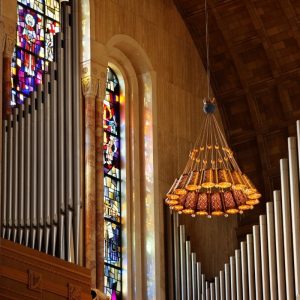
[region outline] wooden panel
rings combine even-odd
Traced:
[[[25,300],[29,299],[58,300],[91,300],[90,291],[90,272],[88,269],[81,267],[75,265],[18,244],[6,240],[0,239],[0,276],[1,280],[0,291],[0,299],[20,299]]]

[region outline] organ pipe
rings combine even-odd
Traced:
[[[288,299],[294,299],[294,277],[293,264],[292,245],[292,237],[291,216],[290,195],[289,188],[288,165],[288,159],[281,159],[280,162],[281,185],[282,201],[283,228],[284,251],[285,271],[285,275],[286,293]]]
[[[300,297],[300,258],[299,254],[300,244],[300,219],[299,221],[300,214],[299,209],[300,211],[299,204],[299,176],[298,171],[297,148],[297,144],[296,137],[288,137],[288,153],[289,169],[290,187],[291,209],[292,233],[293,247],[294,269],[294,274],[295,288],[296,298]]]
[[[197,289],[197,268],[196,253],[191,253],[191,269],[192,293],[192,299],[195,300],[198,298]]]
[[[275,233],[275,238],[276,256],[277,278],[277,282],[278,300],[282,300],[286,299],[285,285],[284,281],[285,281],[284,258],[283,237],[282,218],[281,199],[280,190],[279,192],[278,190],[273,192],[274,204],[274,211]]]
[[[24,102],[12,108],[12,112],[3,123],[2,154],[3,163],[1,167],[0,233],[2,237],[24,245],[76,263],[80,263],[80,220],[81,216],[80,145],[80,100],[78,41],[78,31],[76,27],[78,20],[78,1],[62,2],[62,20],[61,24],[62,32],[55,35],[54,61],[46,64],[43,82]],[[75,13],[71,19],[71,5]]]
[[[24,106],[23,103],[20,107],[18,119],[19,126],[19,130],[18,145],[19,143],[18,160],[19,164],[18,173],[19,178],[18,179],[18,213],[17,218],[19,222],[18,243],[22,244],[25,224],[24,221],[24,156],[25,152],[24,149],[25,145],[24,140],[24,122],[25,122],[23,114],[24,110]]]
[[[247,246],[247,257],[248,277],[248,282],[249,296],[249,300],[255,300],[255,291],[254,272],[254,259],[253,238],[252,234],[247,234],[246,238]]]
[[[255,285],[255,299],[257,300],[261,300],[262,298],[262,277],[261,275],[262,271],[261,264],[260,235],[259,229],[260,229],[258,225],[254,225],[253,228],[253,237],[254,257],[254,265]]]
[[[240,249],[236,249],[238,250],[235,250],[235,257],[236,275],[236,285],[237,299],[241,299],[242,297],[242,282],[241,265],[241,253]]]
[[[178,227],[179,229],[178,215],[177,213],[173,213],[172,215],[173,225],[173,244],[174,262],[174,266],[175,286],[175,296],[176,300],[179,300],[180,298],[180,275],[179,277],[180,271],[179,252],[179,242],[178,235],[179,237]]]
[[[181,278],[181,299],[184,300],[186,299],[186,258],[185,251],[186,253],[185,244],[185,229],[184,225],[180,225],[179,229],[180,231],[180,260]]]
[[[186,274],[187,292],[187,300],[191,300],[192,298],[192,274],[191,257],[191,246],[190,241],[186,241]]]

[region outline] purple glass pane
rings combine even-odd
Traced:
[[[117,178],[120,178],[120,139],[106,132],[104,132],[104,143],[103,148],[104,170],[105,174],[107,174],[113,176]]]

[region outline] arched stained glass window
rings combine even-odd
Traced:
[[[104,260],[105,266],[104,275],[105,273],[104,283],[105,293],[115,299],[121,299],[122,262],[121,251],[121,180],[120,157],[120,89],[118,78],[111,68],[108,68],[107,74],[106,95],[104,102],[103,118],[104,136],[103,152],[104,154],[104,200],[105,207],[104,218],[104,237],[105,247]]]
[[[43,78],[43,74],[47,67],[48,62],[54,60],[54,36],[60,29],[60,0],[18,0],[17,11],[18,20],[17,21],[17,41],[12,60],[11,72],[12,74],[12,105],[23,102],[24,98],[36,89],[37,85],[42,83]]]

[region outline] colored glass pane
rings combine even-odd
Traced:
[[[105,131],[118,135],[119,131],[119,97],[116,95],[107,91],[105,101],[104,99],[103,115],[104,125],[103,123],[104,129]]]
[[[18,0],[18,2],[24,5],[37,11],[38,12],[43,13],[44,9],[44,0]]]
[[[104,138],[103,153],[104,159],[104,170],[105,174],[120,178],[120,139],[117,137],[113,135],[106,132],[104,132]]]
[[[59,1],[55,0],[46,0],[46,8],[45,12],[46,16],[47,16],[57,21],[59,21],[60,6]]]
[[[105,269],[105,274],[104,278],[105,284],[105,293],[113,299],[121,299],[121,223],[121,194],[120,161],[120,105],[119,101],[120,91],[118,78],[112,69],[108,68],[106,90],[106,96],[103,102],[103,117],[104,139],[103,144],[104,166],[104,202],[105,206],[104,217],[105,218],[104,225],[105,257],[104,255]]]
[[[105,210],[104,214],[105,218],[115,221],[120,222],[121,209],[120,192],[120,184],[119,180],[106,176],[104,178],[104,196]]]
[[[21,49],[18,48],[13,51],[15,52],[12,61],[12,85],[17,88],[12,93],[12,101],[16,102],[23,101],[23,95],[27,96],[34,91],[34,86],[41,83],[43,75],[44,63],[43,59],[37,57]]]
[[[105,247],[104,251],[105,251],[104,259],[105,263],[106,263],[119,267],[121,266],[121,225],[107,220],[106,219],[104,224],[105,230]]]
[[[17,45],[25,50],[37,55],[40,57],[44,57],[44,21],[43,16],[30,9],[24,7],[20,5],[18,7],[18,15],[17,38]]]
[[[104,290],[105,294],[111,296],[113,300],[114,295],[116,300],[117,299],[121,299],[121,270],[110,266],[109,265],[105,265],[105,269],[104,271],[105,275],[104,280]]]
[[[43,74],[47,69],[48,62],[54,60],[54,36],[60,29],[59,19],[60,8],[60,4],[58,0],[18,0],[17,14],[18,18],[17,25],[17,41],[11,65],[12,85],[12,105],[23,102],[25,97],[29,96],[31,92],[35,91],[38,84],[42,84]]]
[[[54,60],[54,36],[60,29],[59,23],[58,22],[47,19],[46,22],[46,38],[45,36],[46,58],[47,60],[52,61]]]

